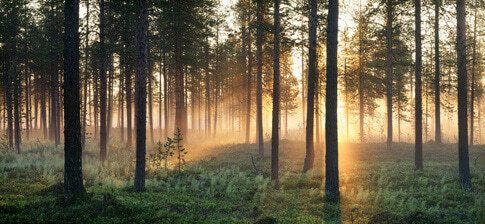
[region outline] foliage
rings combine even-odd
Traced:
[[[168,168],[167,166],[168,162],[168,158],[173,156],[174,152],[174,148],[173,143],[169,137],[165,143],[157,142],[156,152],[150,155],[150,161],[157,169],[161,167],[162,165],[162,161],[164,161],[164,167],[167,172]]]
[[[167,137],[167,141],[164,143],[158,142],[155,153],[151,154],[150,158],[155,167],[160,168],[161,166],[161,162],[164,161],[164,166],[166,171],[168,171],[167,165],[168,163],[168,158],[176,154],[177,155],[176,159],[178,160],[178,172],[180,173],[183,167],[186,162],[185,157],[187,153],[186,148],[182,144],[182,140],[183,140],[181,132],[178,127],[177,130],[173,138]]]
[[[396,144],[396,150],[388,152],[383,144],[354,144],[342,145],[339,152],[349,160],[341,161],[341,203],[326,203],[324,199],[323,170],[317,169],[305,176],[300,174],[304,153],[303,143],[284,141],[281,146],[281,165],[280,189],[271,189],[269,177],[270,159],[266,158],[255,161],[262,174],[255,174],[249,154],[257,152],[257,145],[239,144],[200,149],[192,148],[188,160],[199,150],[210,154],[195,161],[189,161],[181,172],[148,173],[146,185],[147,191],[142,193],[132,192],[134,161],[134,153],[116,144],[110,145],[111,153],[103,165],[99,162],[97,145],[89,141],[83,155],[83,172],[88,194],[68,208],[62,202],[63,156],[63,150],[45,142],[27,142],[25,151],[19,155],[12,151],[0,156],[0,223],[23,223],[27,222],[56,223],[229,223],[249,223],[271,221],[282,223],[333,223],[337,221],[359,223],[476,223],[484,219],[485,165],[483,146],[472,147],[470,151],[472,178],[474,189],[470,191],[463,191],[459,188],[457,173],[458,165],[454,159],[457,145],[442,145],[424,144],[425,164],[424,171],[413,171],[413,147],[409,144]],[[321,161],[317,159],[315,167],[322,167]]]

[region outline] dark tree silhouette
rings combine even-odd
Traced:
[[[274,65],[273,70],[274,68],[273,76],[274,74],[273,83],[273,106],[272,121],[271,158],[271,178],[274,183],[276,188],[278,188],[278,179],[279,147],[279,132],[280,98],[280,11],[280,0],[274,0]]]
[[[339,180],[338,157],[338,138],[337,115],[337,109],[338,105],[337,98],[337,84],[338,86],[337,78],[338,74],[337,59],[338,37],[338,0],[330,0],[328,8],[327,42],[327,77],[326,100],[326,120],[325,125],[326,147],[325,161],[326,167],[325,196],[338,197],[339,195]]]
[[[421,0],[415,0],[415,43],[416,47],[415,72],[415,131],[415,169],[421,170],[423,169],[422,138],[422,94],[421,87],[422,65],[422,57],[421,34]]]
[[[462,189],[471,189],[471,181],[469,163],[468,144],[467,109],[467,79],[466,56],[466,25],[465,14],[466,5],[465,0],[456,0],[457,16],[457,43],[458,87],[458,139],[459,161],[459,181]]]
[[[138,21],[136,33],[137,37],[137,50],[138,56],[137,63],[137,67],[135,75],[135,95],[136,137],[136,167],[134,185],[135,191],[144,191],[145,187],[145,176],[146,154],[146,118],[147,78],[147,43],[148,23],[147,0],[140,0],[137,2],[139,7],[138,14]]]
[[[439,39],[440,41],[439,34],[439,16],[440,10],[441,0],[434,0],[435,10],[435,22],[434,26],[435,38],[435,78],[434,82],[435,92],[435,142],[441,145],[441,122],[440,103],[441,105],[440,98],[440,62]]]
[[[64,122],[65,145],[64,148],[65,152],[64,193],[65,200],[70,201],[74,196],[84,192],[82,169],[82,153],[81,132],[80,109],[80,89],[79,66],[79,34],[78,30],[79,26],[79,0],[66,0],[64,13],[65,19],[64,48]]]
[[[393,6],[393,0],[387,0],[386,3],[386,51],[387,49],[386,56],[386,84],[387,116],[387,148],[388,150],[392,149],[392,136],[393,132],[392,121],[392,100],[393,96],[392,89],[393,76],[392,71],[392,24],[394,7]]]
[[[309,40],[309,49],[308,56],[309,54],[308,71],[308,80],[307,103],[307,110],[306,133],[306,156],[304,161],[303,172],[306,172],[312,168],[313,168],[314,158],[314,149],[313,134],[314,126],[313,122],[314,118],[314,106],[315,88],[318,78],[316,63],[317,59],[316,48],[316,40],[317,18],[317,0],[310,0],[310,17]]]
[[[257,140],[259,152],[259,156],[262,157],[264,156],[263,128],[262,113],[262,83],[263,51],[262,47],[263,43],[263,29],[262,25],[263,21],[263,4],[264,4],[262,0],[257,0],[257,35],[256,42],[257,50],[256,54],[257,60],[257,84],[256,95],[257,113],[256,126],[257,136]]]
[[[99,0],[100,13],[99,17],[100,21],[100,29],[99,33],[100,43],[100,59],[99,63],[100,85],[100,160],[103,161],[105,160],[107,151],[107,110],[106,112],[107,106],[107,79],[105,61],[107,56],[105,49],[105,12],[104,14],[105,9],[105,5],[104,0]]]

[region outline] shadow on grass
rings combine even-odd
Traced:
[[[338,197],[325,196],[324,199],[324,219],[325,223],[342,223],[341,212],[341,207],[340,198]]]

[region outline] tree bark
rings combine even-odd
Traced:
[[[472,48],[473,46],[472,53],[472,70],[471,89],[470,110],[470,146],[474,146],[474,123],[475,115],[474,111],[475,91],[475,85],[476,65],[476,45],[477,15],[477,9],[475,8],[474,29],[473,35],[473,39]]]
[[[82,118],[82,146],[84,149],[86,140],[87,122],[87,108],[88,102],[87,97],[89,93],[88,92],[89,73],[88,69],[89,63],[88,64],[89,56],[89,32],[90,34],[89,25],[90,11],[89,7],[90,5],[89,0],[86,0],[86,25],[85,48],[84,81],[84,90],[82,112],[83,113]]]
[[[259,152],[259,155],[261,158],[264,157],[263,127],[262,106],[262,69],[263,51],[262,53],[263,31],[262,27],[263,19],[263,1],[257,1],[257,38],[256,42],[257,48],[257,91],[256,95],[257,111],[257,120],[256,124],[257,134],[257,140]]]
[[[139,0],[138,2],[139,6],[137,30],[136,32],[137,36],[137,54],[138,52],[137,67],[135,77],[135,98],[136,134],[136,167],[134,185],[135,191],[145,191],[145,175],[146,153],[146,112],[147,82],[146,84],[147,76],[147,43],[148,25],[147,2],[146,0]]]
[[[339,197],[339,180],[338,157],[338,138],[337,115],[337,109],[338,105],[337,98],[337,87],[338,83],[337,78],[338,74],[337,61],[338,35],[338,0],[329,0],[327,35],[327,77],[326,100],[326,117],[325,128],[326,144],[325,171],[326,169],[325,193],[326,197]]]
[[[250,25],[251,21],[251,11],[247,12],[248,33],[246,38],[247,50],[246,55],[247,53],[247,90],[246,121],[246,143],[249,143],[250,139],[251,122],[251,99],[252,67],[252,54],[251,33],[251,29]],[[251,1],[249,1],[249,5],[248,8],[251,8]]]
[[[415,169],[419,170],[423,169],[422,136],[422,91],[421,87],[422,65],[422,56],[421,33],[421,0],[415,0],[415,44],[416,48],[415,63],[415,110]]]
[[[150,129],[150,142],[152,143],[154,142],[153,127],[153,100],[152,93],[153,95],[152,82],[152,66],[150,58],[149,40],[147,40],[147,64],[148,68],[147,69],[148,93],[148,104],[149,120],[148,118]]]
[[[64,121],[65,149],[64,196],[66,201],[70,201],[74,196],[85,192],[84,191],[82,169],[82,150],[81,133],[80,110],[79,50],[79,0],[66,0],[64,13],[65,19],[64,50]]]
[[[8,73],[7,75],[6,94],[7,125],[8,139],[9,148],[13,148],[14,147],[13,134],[14,133],[13,128],[13,98],[12,100],[13,92],[13,88],[14,70],[11,60],[7,60],[6,65],[6,69]]]
[[[206,56],[205,63],[205,77],[206,97],[206,112],[207,116],[206,117],[206,130],[207,136],[211,136],[211,124],[212,126],[211,119],[211,107],[210,102],[211,104],[210,95],[211,90],[210,87],[209,67],[209,47],[208,43],[206,43],[205,48],[205,58]]]
[[[106,159],[107,149],[107,119],[106,121],[107,115],[107,79],[105,62],[107,57],[105,49],[105,38],[104,29],[105,25],[104,4],[104,0],[99,0],[100,10],[100,32],[99,36],[100,40],[100,59],[99,63],[100,63],[99,67],[100,79],[100,160],[103,161]]]
[[[307,110],[306,133],[306,156],[304,162],[303,171],[304,173],[308,171],[313,168],[314,160],[314,149],[313,134],[314,126],[313,122],[314,118],[314,102],[315,92],[316,80],[318,80],[318,75],[316,65],[317,56],[316,51],[316,40],[317,18],[317,0],[311,0],[310,5],[311,9],[310,14],[309,44],[308,80],[307,103]]]
[[[440,62],[439,39],[440,41],[439,34],[439,23],[440,1],[442,0],[435,0],[435,22],[434,26],[435,38],[435,90],[435,142],[439,144],[441,144],[441,123],[440,102]]]
[[[393,129],[392,122],[392,84],[393,80],[392,67],[392,31],[393,9],[392,0],[387,0],[386,9],[387,16],[386,27],[386,47],[387,51],[386,62],[386,86],[387,108],[387,149],[390,150],[392,149],[392,133],[393,135],[392,127]]]
[[[175,67],[175,91],[176,97],[175,101],[176,105],[175,122],[175,130],[180,129],[183,138],[186,138],[187,130],[187,125],[186,108],[185,101],[184,84],[185,80],[182,61],[182,43],[180,43],[179,30],[181,29],[181,25],[178,16],[179,18],[178,12],[174,12],[174,45]],[[181,7],[178,2],[174,2],[176,8]]]
[[[275,188],[278,188],[278,173],[279,169],[278,165],[279,161],[279,135],[280,95],[280,16],[279,12],[280,8],[280,0],[274,0],[274,53],[273,92],[273,109],[272,114],[273,118],[272,122],[271,157],[271,180],[274,181]]]
[[[457,44],[458,86],[458,132],[459,137],[458,141],[459,161],[459,176],[461,188],[467,190],[471,189],[471,180],[469,164],[468,142],[467,111],[467,79],[466,56],[466,22],[465,18],[466,12],[465,0],[456,0],[457,7]]]
[[[21,94],[21,81],[20,74],[17,73],[15,68],[14,80],[13,84],[14,90],[14,98],[13,96],[14,104],[14,119],[15,133],[14,131],[15,139],[15,148],[17,149],[17,153],[20,153],[21,137],[21,106],[20,102]],[[16,59],[15,61],[16,56],[14,55],[13,61],[13,65],[16,66]]]
[[[168,93],[168,80],[166,68],[167,60],[164,52],[163,57],[163,70],[164,90],[164,134],[165,132],[164,136],[167,137],[168,137],[169,122],[169,105],[170,105],[168,101],[169,100]]]

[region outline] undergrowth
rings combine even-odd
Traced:
[[[164,223],[323,223],[370,223],[482,223],[485,219],[485,166],[484,149],[481,145],[470,149],[470,162],[473,190],[463,192],[458,185],[458,165],[456,161],[456,145],[441,145],[426,144],[424,148],[424,171],[415,171],[413,164],[413,146],[406,144],[396,144],[394,151],[387,151],[384,144],[348,144],[340,146],[340,200],[329,202],[324,198],[324,172],[321,154],[317,154],[315,166],[312,172],[302,175],[301,171],[304,155],[303,143],[285,141],[281,142],[280,177],[280,189],[274,189],[269,179],[270,159],[266,157],[251,159],[251,153],[257,154],[256,145],[238,144],[214,147],[210,149],[190,149],[188,156],[193,153],[211,152],[188,161],[179,174],[177,158],[168,160],[168,170],[151,163],[147,163],[147,192],[137,193],[132,191],[135,165],[134,150],[119,144],[110,144],[106,162],[100,162],[96,143],[89,143],[83,153],[83,173],[87,194],[69,207],[62,203],[63,149],[49,143],[38,141],[31,141],[23,145],[24,149],[20,155],[8,150],[0,150],[0,223]],[[148,154],[155,152],[157,145],[148,146]],[[265,144],[268,155],[270,147]]]

